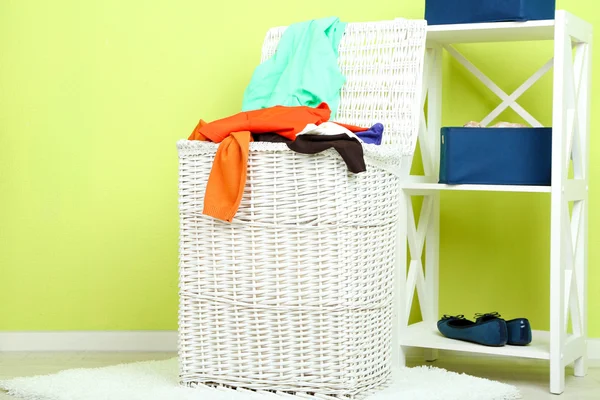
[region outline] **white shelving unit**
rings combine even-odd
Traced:
[[[556,11],[555,20],[539,21],[429,26],[423,101],[427,100],[427,120],[423,114],[419,138],[425,176],[409,176],[403,189],[402,206],[407,211],[408,226],[400,232],[401,243],[408,243],[410,262],[405,263],[407,246],[399,246],[398,303],[400,362],[404,362],[404,353],[408,347],[424,348],[426,360],[436,360],[438,349],[549,360],[550,366],[550,391],[556,394],[563,393],[565,382],[565,366],[574,363],[575,376],[586,376],[587,306],[588,192],[590,90],[592,47],[592,26],[566,11]],[[550,253],[550,332],[535,331],[532,344],[524,347],[507,346],[494,348],[448,339],[438,333],[436,323],[439,317],[438,299],[439,285],[439,217],[440,194],[441,190],[549,193],[551,206]],[[552,186],[450,185],[438,184],[439,164],[439,141],[442,107],[442,53],[444,49],[503,100],[482,122],[487,125],[509,106],[533,126],[543,126],[518,103],[517,99],[542,76],[553,68],[554,86],[553,95]],[[554,57],[512,94],[507,94],[452,46],[467,43],[529,41],[554,40]],[[409,325],[408,320],[415,289],[419,299],[424,322]],[[415,221],[411,203],[411,196],[424,196],[418,226]],[[573,334],[566,333],[570,314]],[[571,160],[573,168],[573,179],[568,174]],[[420,260],[425,251],[425,266]],[[573,211],[569,214],[569,205],[572,201]]]

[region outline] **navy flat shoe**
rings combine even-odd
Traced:
[[[483,320],[475,322],[465,319],[463,315],[453,316],[444,315],[437,323],[438,329],[443,336],[453,339],[471,342],[487,346],[498,347],[504,346],[507,342],[507,326],[504,320],[497,318],[487,318]]]
[[[507,344],[511,345],[524,346],[530,344],[532,340],[532,331],[530,323],[526,318],[518,318],[506,321],[507,331]],[[481,314],[475,314],[476,321],[483,321],[491,319],[500,318],[500,314],[496,312]]]

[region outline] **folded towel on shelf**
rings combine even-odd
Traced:
[[[493,128],[522,128],[527,127],[527,125],[519,123],[501,122],[499,122],[494,125],[490,127]],[[470,121],[463,126],[464,127],[475,127],[479,128],[484,126],[481,125],[481,123],[474,121]]]

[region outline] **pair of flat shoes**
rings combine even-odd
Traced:
[[[476,320],[475,322],[465,319],[463,315],[453,316],[444,315],[437,323],[438,329],[443,335],[449,338],[454,339],[471,342],[487,346],[500,347],[506,344],[520,346],[528,345],[532,339],[531,327],[529,321],[525,318],[518,318],[506,321],[502,319],[500,314],[495,313],[475,314]]]

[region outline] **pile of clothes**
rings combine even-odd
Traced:
[[[329,121],[335,116],[339,104],[341,88],[346,81],[338,66],[338,47],[346,25],[334,17],[292,24],[286,29],[273,56],[257,67],[245,92],[241,113],[208,123],[201,119],[188,140],[210,141],[219,144],[206,189],[203,213],[218,219],[231,222],[239,207],[245,186],[250,141],[284,142],[290,150],[305,154],[315,154],[331,148],[338,152],[352,173],[364,172],[366,168],[363,153],[363,143],[379,145],[382,141],[383,124],[376,124],[370,127],[360,127]]]

